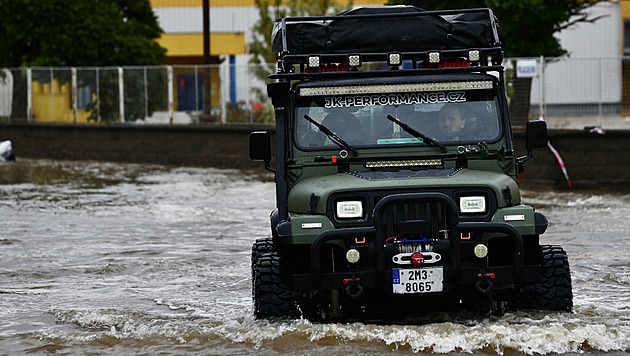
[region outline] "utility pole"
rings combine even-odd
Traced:
[[[209,66],[210,63],[210,27],[209,4],[209,0],[203,0],[203,37],[204,59],[204,63]]]
[[[204,106],[202,116],[209,121],[211,117],[212,94],[211,77],[211,71],[210,67],[211,61],[210,32],[210,11],[209,0],[202,0],[203,22],[203,27],[204,71]]]

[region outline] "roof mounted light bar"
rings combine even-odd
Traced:
[[[391,93],[426,92],[465,90],[481,90],[494,88],[493,82],[488,79],[483,81],[469,81],[447,82],[425,83],[395,84],[366,85],[346,86],[305,87],[299,89],[298,95],[302,97],[311,96],[350,95],[372,94]]]
[[[268,75],[270,79],[285,80],[301,80],[311,78],[325,78],[329,79],[336,78],[365,78],[388,77],[404,75],[420,75],[429,73],[463,73],[480,72],[487,73],[492,72],[501,73],[505,68],[496,64],[495,66],[479,66],[431,68],[408,69],[402,70],[356,70],[356,68],[350,68],[350,71],[322,71],[315,72],[307,71],[303,72],[283,71],[281,70],[277,73]]]

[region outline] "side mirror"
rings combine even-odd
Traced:
[[[547,147],[548,142],[547,131],[547,126],[545,121],[541,120],[535,120],[533,121],[528,121],[526,125],[526,149],[529,156],[534,149]]]
[[[548,143],[547,128],[546,122],[542,120],[536,120],[532,121],[528,121],[526,125],[526,145],[527,155],[522,157],[517,158],[518,167],[519,173],[524,173],[524,162],[534,157],[533,156],[533,150],[537,148],[542,148],[547,147]]]
[[[269,133],[266,131],[257,131],[251,133],[249,139],[249,156],[251,160],[258,161],[264,161],[267,168],[271,160],[271,142]]]

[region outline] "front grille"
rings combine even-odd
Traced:
[[[382,218],[387,228],[387,237],[394,236],[410,240],[418,240],[435,239],[439,238],[440,227],[444,228],[444,223],[443,210],[440,204],[424,203],[406,204],[402,203],[393,205],[386,210]]]
[[[327,215],[337,228],[374,226],[372,213],[377,203],[383,198],[392,194],[407,193],[421,193],[436,192],[436,190],[422,189],[424,190],[403,190],[360,192],[342,192],[331,195],[327,204]],[[385,217],[389,236],[418,231],[425,233],[432,238],[438,238],[440,229],[445,226],[444,211],[439,204],[423,203],[413,204],[395,204],[385,212]],[[458,188],[442,188],[438,191],[447,195],[457,203],[460,196],[467,195],[483,195],[487,197],[488,208],[486,214],[465,215],[459,217],[459,221],[489,221],[496,210],[496,198],[492,190],[487,188],[464,189]],[[364,216],[358,219],[344,220],[336,218],[335,211],[336,201],[359,200],[364,203]]]

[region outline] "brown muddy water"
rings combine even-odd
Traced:
[[[275,204],[274,188],[270,175],[245,171],[148,165],[23,159],[11,164],[0,164],[0,354],[114,355],[289,355],[472,354],[627,354],[630,350],[630,194],[560,191],[524,191],[524,201],[547,215],[551,223],[542,243],[562,244],[568,252],[573,276],[575,313],[509,313],[501,317],[470,319],[456,317],[424,325],[319,324],[306,321],[269,322],[253,320],[250,281],[250,248],[255,238],[269,234],[268,217]]]

